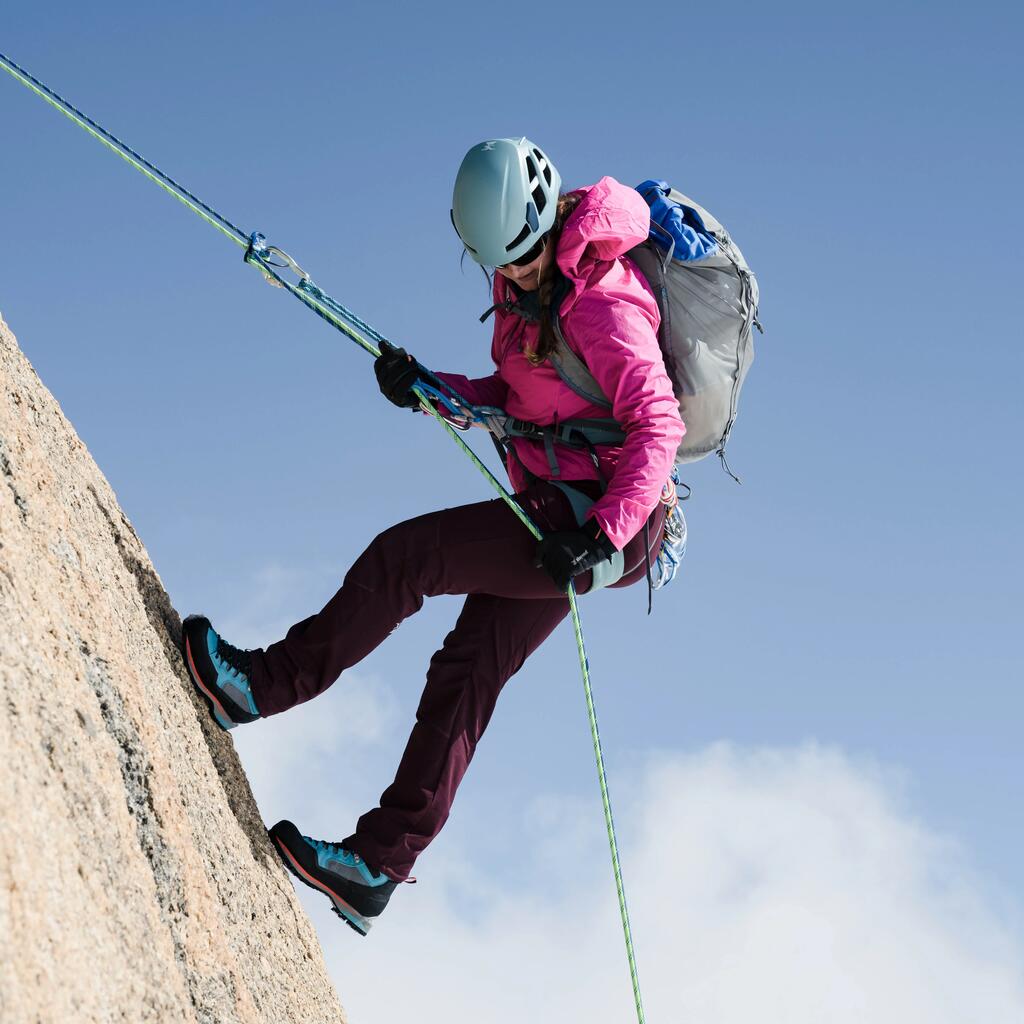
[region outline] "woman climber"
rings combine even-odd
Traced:
[[[455,794],[505,683],[570,611],[566,592],[571,580],[579,594],[603,585],[625,587],[647,576],[661,539],[665,507],[660,501],[684,428],[658,345],[659,311],[650,288],[626,252],[649,237],[650,211],[641,195],[611,178],[560,196],[560,174],[537,146],[522,138],[486,141],[469,150],[456,177],[451,216],[464,248],[482,267],[493,267],[493,375],[476,380],[449,373],[435,376],[473,405],[498,407],[533,428],[507,439],[507,471],[518,503],[545,534],[539,545],[503,500],[498,499],[422,515],[381,532],[352,566],[337,593],[320,612],[292,625],[284,639],[264,649],[243,651],[222,640],[205,617],[191,615],[183,625],[183,654],[192,680],[224,729],[282,712],[319,695],[374,649],[430,595],[467,594],[458,622],[431,660],[413,729],[393,782],[345,840],[330,843],[305,837],[289,820],[276,823],[269,834],[284,863],[301,881],[327,894],[341,917],[363,935],[446,822]],[[565,442],[559,425],[573,419],[607,417],[610,413],[568,386],[550,362],[559,331],[611,402],[621,434],[615,443]],[[414,408],[423,370],[401,349],[386,347],[374,365],[381,391],[395,406]]]

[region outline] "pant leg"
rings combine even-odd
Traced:
[[[566,598],[516,599],[476,593],[468,597],[456,625],[432,659],[415,724],[392,785],[383,793],[379,806],[360,817],[355,834],[344,841],[347,848],[359,853],[368,863],[398,881],[407,878],[416,859],[446,823],[457,790],[490,719],[502,687],[569,612]]]
[[[352,667],[377,647],[405,618],[421,608],[424,597],[442,594],[485,594],[514,598],[566,600],[543,570],[534,566],[535,540],[503,500],[498,499],[434,512],[396,525],[380,534],[354,563],[338,592],[319,613],[292,626],[283,640],[253,654],[252,690],[262,716],[276,714],[314,697],[330,686],[346,668]],[[542,481],[516,497],[542,531],[570,528],[576,523],[568,502],[560,490]],[[589,573],[580,578],[580,591],[589,586]]]
[[[505,682],[568,613],[568,601],[543,570],[534,567],[535,540],[502,500],[496,500],[433,513],[400,524],[382,533],[353,565],[341,588],[321,612],[293,626],[283,641],[253,655],[253,690],[262,715],[274,714],[316,696],[371,651],[431,594],[469,594],[457,625],[432,660],[415,725],[393,785],[382,795],[381,806],[363,815],[347,845],[395,878],[406,878],[416,857],[443,828],[455,794]],[[516,498],[543,532],[576,526],[570,505],[559,489],[541,481]],[[655,515],[651,552],[643,551],[643,533],[625,548],[627,570],[619,587],[643,579],[647,563],[660,541],[662,510]],[[578,591],[584,594],[590,585],[590,573],[577,577]]]

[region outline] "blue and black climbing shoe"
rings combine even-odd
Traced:
[[[306,884],[328,895],[337,914],[356,931],[365,936],[376,918],[385,908],[398,883],[383,874],[372,871],[361,857],[338,844],[314,840],[301,834],[292,822],[285,820],[278,823],[268,830],[273,844],[288,870]]]
[[[208,619],[202,616],[189,616],[182,625],[182,653],[193,684],[209,706],[214,718],[223,729],[229,730],[240,724],[252,722],[260,717],[250,686],[251,670],[251,652],[238,649],[224,641],[213,629]]]

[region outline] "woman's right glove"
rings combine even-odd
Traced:
[[[381,342],[381,355],[375,360],[374,369],[381,392],[387,399],[400,408],[417,408],[421,402],[411,390],[421,375],[417,362],[402,348],[393,346],[386,342]]]
[[[613,557],[616,550],[595,520],[589,520],[582,529],[551,532],[539,542],[535,556],[535,566],[544,569],[552,578],[559,590],[567,592],[570,581],[576,576],[592,569],[601,562]]]

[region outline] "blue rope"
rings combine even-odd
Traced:
[[[147,170],[162,183],[172,188],[222,226],[235,234],[243,245],[248,242],[248,235],[238,227],[202,201],[183,186],[132,149],[122,141],[76,108],[68,101],[33,76],[4,54],[0,52],[0,63],[24,82],[57,103],[100,136],[127,154],[139,165]]]
[[[307,293],[323,302],[330,309],[346,319],[378,344],[388,340],[353,312],[319,288],[311,279],[305,278],[298,282],[298,287]]]

